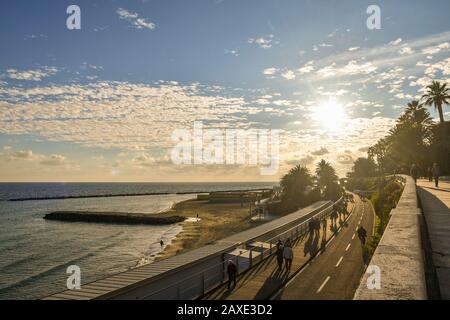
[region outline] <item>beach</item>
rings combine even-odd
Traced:
[[[255,222],[250,219],[249,212],[249,204],[245,203],[242,207],[240,203],[210,203],[206,200],[197,200],[187,200],[176,204],[172,209],[164,214],[168,216],[174,215],[183,216],[187,218],[184,222],[180,223],[182,230],[164,249],[160,254],[158,254],[155,260],[161,260],[206,245],[235,233],[243,231],[256,226],[264,222]],[[198,221],[197,214],[199,215]]]

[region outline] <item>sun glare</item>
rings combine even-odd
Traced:
[[[344,129],[345,123],[347,119],[347,115],[345,109],[341,104],[334,100],[329,100],[311,108],[312,113],[311,117],[313,121],[317,122],[320,126],[327,130],[332,131],[340,131]]]

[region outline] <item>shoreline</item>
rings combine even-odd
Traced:
[[[259,225],[265,222],[251,220],[249,213],[249,207],[246,203],[243,207],[238,203],[211,203],[206,200],[191,199],[180,202],[174,205],[173,209],[161,214],[183,216],[185,220],[178,224],[183,228],[170,242],[163,250],[158,253],[153,261],[154,262],[168,258],[184,252],[198,248],[224,238],[231,234],[240,232]],[[199,215],[198,221],[197,214]]]

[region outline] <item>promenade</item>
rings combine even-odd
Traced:
[[[226,284],[204,296],[203,299],[214,300],[259,300],[273,298],[280,294],[279,290],[297,276],[306,267],[310,264],[313,258],[324,253],[327,245],[333,237],[336,237],[345,230],[353,228],[352,233],[354,233],[358,222],[363,204],[359,197],[355,196],[355,203],[348,203],[348,209],[349,215],[342,219],[338,219],[335,226],[329,217],[327,220],[327,228],[323,229],[322,224],[319,234],[309,233],[298,239],[293,247],[294,255],[291,271],[289,273],[285,268],[280,272],[277,265],[276,257],[272,256],[247,272],[239,276],[237,280],[237,286],[231,290],[228,289]],[[295,287],[289,287],[285,292],[296,291],[300,291]],[[362,273],[357,278],[357,283]],[[368,230],[370,236],[372,230]],[[340,241],[340,237],[334,241]],[[315,291],[317,288],[310,287]]]
[[[441,299],[450,299],[450,182],[441,181],[436,189],[434,182],[428,182],[428,180],[419,180],[417,184],[417,189],[427,227],[430,244],[432,252],[432,258],[440,292]]]

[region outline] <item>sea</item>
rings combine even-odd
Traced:
[[[165,226],[129,225],[48,221],[43,219],[44,215],[53,211],[62,210],[112,212],[128,212],[156,214],[169,209],[178,202],[194,198],[199,194],[213,191],[244,190],[263,188],[271,188],[276,184],[269,182],[246,182],[241,183],[0,183],[0,299],[39,299],[66,289],[68,267],[74,265],[80,267],[82,284],[90,282],[149,263],[182,231],[181,225],[177,224]],[[161,248],[160,239],[166,244]],[[10,201],[14,200],[29,199],[22,201]]]

